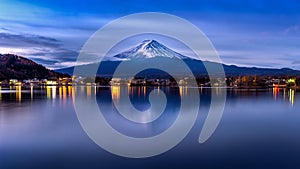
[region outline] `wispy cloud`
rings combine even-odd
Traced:
[[[61,46],[60,42],[56,39],[53,38],[36,35],[30,34],[18,34],[4,33],[0,33],[1,42],[0,43],[1,46],[19,46],[23,47],[28,46],[38,46],[53,47],[57,47]]]
[[[299,31],[300,27],[299,25],[293,25],[289,27],[284,30],[284,34],[286,35],[290,33],[294,33]]]
[[[62,66],[61,62],[75,62],[78,52],[64,48],[62,42],[54,38],[41,36],[32,34],[12,33],[8,33],[10,29],[3,29],[7,31],[0,33],[0,53],[12,53],[24,56],[34,60],[39,63],[41,63],[50,68],[54,69]]]

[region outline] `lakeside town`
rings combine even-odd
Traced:
[[[37,79],[37,78],[21,80],[17,79],[12,79],[4,80],[0,81],[0,86],[38,86],[78,86],[76,85],[85,86],[118,86],[120,85],[137,86],[190,86],[192,77],[185,77],[179,80],[178,85],[174,78],[148,78],[136,77],[131,79],[121,78],[112,78],[98,77],[94,78],[77,76],[71,76],[73,77],[68,77],[52,79]],[[221,78],[211,79],[208,77],[200,77],[196,78],[197,83],[199,87],[221,87],[244,88],[270,88],[274,87],[285,88],[299,89],[300,77],[270,77],[248,76],[239,76],[237,77],[228,77],[224,79]]]
[[[198,87],[224,87],[248,89],[272,88],[274,87],[283,88],[300,89],[300,71],[290,69],[286,68],[282,69],[269,69],[247,68],[227,66],[226,78],[211,78],[204,72],[201,73],[201,66],[203,63],[199,61],[192,61],[191,67],[194,67],[194,77],[190,77],[180,74],[180,78],[175,79],[168,75],[160,73],[139,74],[132,78],[111,78],[113,73],[114,72],[106,73],[103,75],[100,74],[96,77],[70,76],[71,72],[56,71],[48,69],[42,65],[38,64],[31,60],[14,54],[0,54],[0,86],[4,87],[7,86],[20,86],[24,87],[33,86],[110,86],[126,85],[131,86],[191,86],[195,77]],[[113,70],[116,68],[110,66],[111,62],[109,62],[108,68]]]

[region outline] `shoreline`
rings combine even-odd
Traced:
[[[5,89],[10,89],[11,87],[16,88],[16,87],[27,88],[38,88],[57,87],[119,87],[117,86],[123,87],[127,86],[128,87],[178,87],[195,88],[195,87],[194,86],[184,85],[105,85],[91,84],[85,85],[79,84],[81,85],[30,85],[0,85],[0,90]],[[197,86],[196,88],[213,89],[228,89],[247,90],[251,90],[270,89],[285,89],[300,90],[300,86],[286,87],[266,86],[267,87],[261,86],[253,86],[247,87],[243,86],[239,87],[226,86],[222,87],[218,86],[210,87],[212,86]]]

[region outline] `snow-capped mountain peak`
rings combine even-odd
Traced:
[[[188,57],[182,55],[170,49],[158,42],[154,40],[145,40],[141,42],[141,43],[134,47],[121,53],[114,56],[116,58],[124,60],[139,59],[145,59],[150,58],[161,57],[174,58],[187,59]]]

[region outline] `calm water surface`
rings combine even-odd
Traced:
[[[155,168],[271,168],[300,168],[300,93],[286,89],[243,90],[227,89],[227,98],[224,114],[219,126],[211,138],[203,144],[198,144],[198,138],[210,105],[211,91],[218,95],[218,90],[226,90],[226,89],[199,89],[201,97],[200,109],[197,121],[189,134],[181,143],[171,150],[163,154],[154,157],[143,159],[131,159],[117,156],[109,153],[99,147],[85,134],[78,121],[73,105],[73,99],[76,94],[81,93],[88,99],[96,97],[103,114],[112,127],[124,134],[135,137],[147,137],[156,135],[167,129],[177,117],[180,106],[180,97],[188,97],[188,88],[165,87],[160,89],[164,91],[168,100],[166,109],[162,116],[150,124],[139,124],[125,120],[116,110],[111,100],[118,100],[122,90],[128,90],[133,104],[138,110],[145,110],[149,108],[148,96],[153,87],[89,87],[68,87],[24,88],[17,87],[9,88],[1,88],[0,93],[0,169],[29,168],[50,169],[69,168]]]

